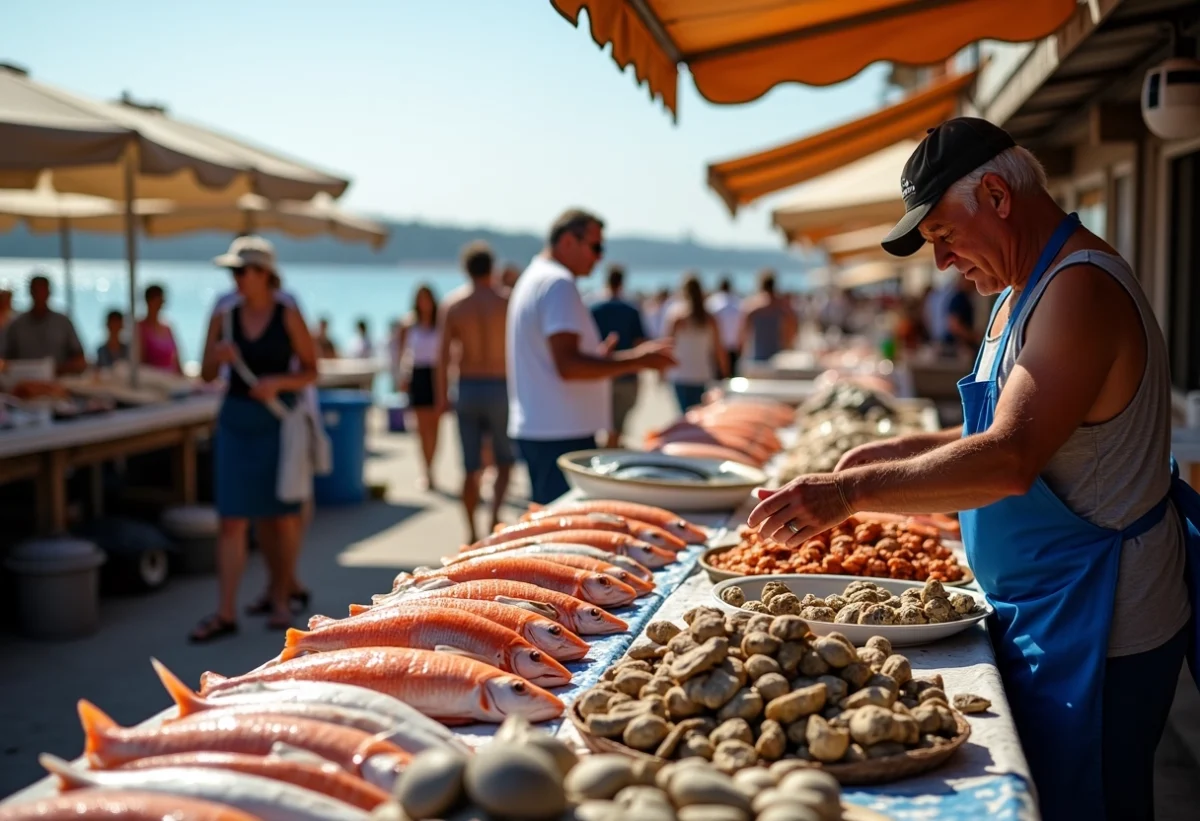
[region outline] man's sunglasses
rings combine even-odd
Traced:
[[[604,246],[603,242],[596,242],[589,245],[590,248],[597,257],[602,257],[604,252]]]

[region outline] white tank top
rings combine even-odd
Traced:
[[[706,384],[713,379],[714,355],[711,330],[708,324],[698,325],[687,319],[682,319],[675,334],[674,354],[679,366],[669,372],[668,378],[671,382],[690,385]]]
[[[1078,427],[1043,469],[1042,479],[1073,513],[1098,526],[1118,530],[1129,526],[1167,495],[1170,483],[1171,393],[1169,362],[1163,334],[1136,277],[1122,258],[1103,252],[1085,250],[1070,254],[1042,277],[1015,320],[1006,350],[998,352],[998,339],[985,343],[979,370],[1001,355],[998,379],[1001,390],[1023,348],[1028,321],[1046,288],[1061,270],[1079,264],[1090,264],[1103,270],[1119,282],[1134,301],[1145,332],[1147,352],[1145,372],[1140,385],[1129,405],[1110,421]],[[1175,635],[1190,618],[1190,605],[1184,577],[1185,557],[1181,523],[1172,505],[1163,521],[1138,538],[1123,542],[1108,650],[1109,657],[1138,654],[1156,648]],[[993,328],[998,338],[1003,328]]]
[[[418,325],[413,325],[408,329],[406,346],[413,367],[431,367],[437,364],[440,350],[440,336],[437,330]]]

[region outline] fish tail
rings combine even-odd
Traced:
[[[93,785],[85,773],[73,766],[70,762],[48,753],[44,753],[38,756],[39,763],[48,772],[58,777],[60,781],[60,788],[65,791]]]
[[[176,705],[181,718],[203,710],[207,707],[205,700],[192,691],[188,686],[157,659],[152,658],[151,663],[162,684]]]
[[[354,616],[359,615],[368,611],[373,608],[369,605],[357,604],[350,604],[348,610],[350,616]]]
[[[85,738],[84,754],[89,760],[94,762],[101,758],[105,747],[107,734],[120,727],[115,721],[95,705],[82,698],[78,703],[77,708]]]
[[[228,677],[222,675],[211,671],[208,671],[202,674],[200,681],[200,691],[201,695],[208,695],[215,687],[228,680]]]
[[[309,632],[293,628],[289,628],[286,632],[285,637],[285,645],[280,655],[280,661],[283,662],[289,661],[299,655],[304,650],[299,646],[309,634]]]

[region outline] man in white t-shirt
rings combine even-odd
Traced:
[[[611,378],[648,369],[663,369],[675,365],[669,341],[649,341],[625,351],[614,352],[615,334],[602,343],[595,321],[579,293],[575,280],[588,275],[603,256],[603,223],[598,217],[574,208],[561,215],[551,228],[547,246],[518,279],[509,298],[506,345],[510,437],[515,441],[530,473],[532,502],[547,504],[569,490],[556,461],[564,453],[595,447],[595,433],[611,428]]]
[[[708,298],[706,307],[717,323],[721,341],[729,361],[729,376],[735,376],[741,351],[741,313],[740,300],[733,292],[731,280],[725,276],[721,281],[717,292]]]

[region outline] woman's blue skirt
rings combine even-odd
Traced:
[[[215,439],[215,500],[218,513],[223,518],[265,518],[299,513],[301,504],[281,502],[275,495],[280,454],[281,423],[261,402],[247,397],[225,396],[218,416]]]

